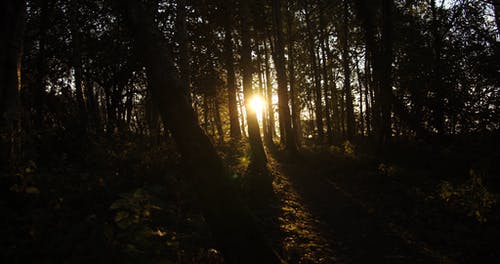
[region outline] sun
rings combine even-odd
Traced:
[[[262,97],[258,95],[254,95],[254,96],[250,98],[248,105],[249,105],[251,111],[258,113],[261,113],[263,110],[265,106],[265,101]]]

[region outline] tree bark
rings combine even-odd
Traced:
[[[329,48],[327,43],[328,37],[326,30],[326,25],[324,16],[323,12],[323,8],[320,8],[320,41],[319,39],[320,44],[322,64],[323,86],[323,92],[325,100],[325,112],[327,131],[327,136],[328,144],[333,144],[333,131],[332,126],[330,104],[330,100],[328,100],[329,96],[329,87],[330,83],[328,81],[328,68],[326,54],[326,49]]]
[[[288,3],[287,18],[288,51],[289,65],[288,63],[289,80],[290,90],[291,112],[292,124],[294,135],[295,133],[296,144],[300,147],[301,135],[302,135],[301,131],[300,108],[297,88],[295,84],[295,55],[294,50],[295,36],[293,26],[294,22],[294,18],[291,10],[292,6],[291,2]]]
[[[343,0],[343,17],[341,37],[342,57],[342,61],[344,77],[344,83],[343,90],[345,98],[346,125],[346,138],[350,140],[353,138],[355,130],[353,99],[351,87],[351,73],[350,64],[349,45],[348,47],[349,39],[348,41],[349,33],[349,12],[347,0]]]
[[[220,105],[218,98],[220,97],[216,95],[216,96],[213,100],[213,111],[215,124],[217,129],[219,144],[223,144],[224,142],[224,132],[222,124],[221,114],[220,113],[220,109],[219,105]]]
[[[432,74],[431,79],[431,89],[435,92],[436,96],[434,104],[435,114],[434,112],[435,122],[435,126],[437,130],[440,135],[446,135],[445,116],[445,96],[444,87],[442,82],[441,69],[441,60],[442,42],[440,34],[439,17],[439,11],[436,5],[436,0],[431,0],[430,5],[432,16],[431,28],[432,40],[433,64]]]
[[[186,0],[177,0],[177,11],[175,24],[176,30],[176,39],[178,43],[179,47],[179,66],[180,84],[185,92],[189,103],[192,104],[191,87],[189,60],[190,53],[189,50],[189,45],[186,26]]]
[[[80,30],[77,19],[78,17],[78,2],[73,1],[71,5],[71,9],[69,21],[70,22],[72,42],[72,64],[74,71],[75,93],[76,98],[78,106],[79,123],[82,129],[86,129],[87,125],[87,114],[85,102],[83,92],[83,70],[81,48],[81,37]]]
[[[262,52],[261,48],[259,44],[256,45],[257,55],[257,64],[258,80],[259,86],[258,93],[262,98],[266,98],[264,83],[263,79],[262,60]],[[267,116],[268,116],[266,107],[265,106],[261,113],[262,115],[262,124],[264,135],[264,141],[269,137],[267,128],[268,126],[267,122],[268,122]]]
[[[370,137],[372,133],[371,132],[371,120],[370,115],[371,111],[371,107],[369,103],[368,96],[369,98],[369,90],[371,86],[371,81],[370,83],[371,76],[369,64],[369,58],[368,51],[369,50],[365,49],[364,68],[364,81],[365,91],[364,89],[365,97],[364,95],[365,103],[365,121],[367,132],[367,136]]]
[[[264,52],[265,68],[266,90],[266,97],[268,113],[268,136],[265,140],[267,145],[270,146],[274,145],[273,138],[275,134],[275,121],[273,105],[272,100],[272,83],[270,71],[269,54],[268,48],[264,39]]]
[[[242,45],[241,50],[241,61],[243,80],[243,85],[244,99],[246,107],[247,124],[249,140],[251,149],[251,161],[258,167],[263,167],[267,162],[266,155],[263,146],[258,122],[256,112],[249,107],[249,100],[256,94],[252,86],[252,76],[253,72],[252,65],[250,35],[250,24],[247,19],[250,17],[248,4],[245,0],[240,3],[241,35],[241,41]]]
[[[329,71],[330,78],[329,79],[330,83],[330,87],[331,101],[333,121],[332,124],[332,129],[334,134],[334,138],[341,133],[341,114],[339,109],[340,99],[338,93],[336,82],[336,78],[337,76],[335,73],[337,72],[336,69],[332,70]],[[333,66],[333,62],[334,56],[332,50],[328,49],[327,52],[328,63]]]
[[[229,9],[230,1],[227,1],[225,8],[225,17],[226,15],[224,26],[225,37],[224,40],[224,52],[227,75],[228,104],[229,117],[230,123],[230,135],[232,140],[239,140],[241,137],[241,130],[238,117],[238,113],[236,95],[236,91],[234,63],[233,49],[232,36],[232,28],[231,26],[232,22],[231,15],[228,9]]]
[[[34,119],[35,127],[40,128],[42,127],[43,117],[43,110],[45,94],[46,85],[47,65],[46,53],[47,33],[49,26],[49,10],[52,10],[52,1],[44,1],[41,3],[40,16],[39,45],[37,61],[37,71],[36,82],[34,85],[33,98],[35,114],[34,115]]]
[[[211,227],[218,245],[221,249],[227,261],[231,263],[280,263],[280,259],[276,254],[267,244],[259,231],[250,214],[243,205],[230,181],[228,173],[223,163],[209,139],[199,126],[193,109],[180,85],[175,73],[176,69],[170,56],[170,52],[161,33],[140,1],[132,0],[115,2],[123,13],[134,38],[137,49],[146,67],[148,79],[153,97],[159,109],[162,118],[168,126],[176,143],[185,163],[186,169],[194,184],[206,220]]]
[[[382,5],[382,17],[383,21],[382,24],[381,57],[382,61],[381,66],[380,87],[381,107],[381,133],[379,143],[382,146],[390,142],[392,131],[392,123],[391,117],[393,101],[392,86],[392,43],[393,24],[392,19],[393,0],[383,0]]]
[[[26,3],[22,0],[5,0],[0,2],[0,34],[4,39],[0,44],[0,167],[5,169],[13,167],[16,159],[16,153],[15,149],[16,141],[16,132],[19,127],[19,110],[20,106],[19,99],[19,94],[21,87],[21,65],[22,57],[23,37],[25,22]]]
[[[377,45],[376,37],[376,27],[373,20],[375,16],[367,5],[367,0],[356,0],[355,2],[358,15],[362,22],[364,32],[367,51],[373,68],[373,83],[371,91],[373,91],[372,116],[373,126],[377,135],[379,146],[382,147],[389,142],[392,135],[391,116],[393,102],[392,87],[392,16],[393,0],[382,0],[382,20],[381,39],[379,45]]]
[[[356,70],[356,74],[358,83],[359,93],[360,98],[359,99],[359,120],[360,124],[359,131],[361,136],[364,136],[364,131],[365,127],[364,122],[364,113],[365,111],[363,109],[363,91],[362,78],[361,73],[359,67],[359,62],[356,58],[356,65],[355,63]],[[366,106],[365,104],[365,108],[366,110]]]
[[[285,66],[284,51],[284,43],[282,26],[281,5],[280,0],[273,0],[272,11],[273,9],[273,24],[276,37],[276,49],[274,61],[275,61],[278,80],[278,95],[279,115],[285,131],[284,138],[285,148],[289,153],[294,154],[298,151],[295,135],[292,126],[289,104],[287,86],[287,82]],[[283,134],[282,136],[282,143],[283,141]]]
[[[323,125],[323,120],[322,97],[321,92],[320,77],[318,71],[318,67],[316,57],[314,36],[311,23],[309,6],[306,3],[305,20],[307,31],[309,45],[308,45],[311,62],[311,66],[314,78],[314,93],[315,97],[314,98],[316,121],[316,125],[318,136],[318,140],[322,141],[324,136]]]

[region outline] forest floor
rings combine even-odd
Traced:
[[[494,263],[500,258],[500,252],[495,241],[500,236],[498,212],[488,211],[488,220],[471,217],[476,213],[483,213],[481,206],[466,206],[474,203],[485,204],[484,199],[491,199],[491,192],[484,196],[484,186],[462,187],[468,189],[469,193],[461,192],[456,189],[449,191],[456,195],[460,193],[462,205],[450,204],[450,200],[443,200],[443,177],[437,168],[416,170],[410,167],[403,168],[398,164],[385,164],[373,158],[342,154],[330,151],[311,151],[304,148],[300,158],[292,160],[282,159],[271,156],[270,165],[275,176],[274,188],[281,205],[280,228],[284,233],[280,247],[284,250],[282,254],[292,263],[478,263]],[[467,216],[467,210],[479,210]]]
[[[263,206],[250,206],[256,218],[275,250],[290,263],[494,263],[500,258],[497,241],[500,236],[499,184],[496,144],[481,146],[478,151],[453,149],[439,152],[434,149],[413,151],[406,148],[396,149],[382,156],[349,143],[336,146],[304,147],[298,157],[291,158],[278,151],[268,153],[268,168],[273,177],[274,196]],[[20,165],[15,175],[0,171],[1,189],[0,211],[1,263],[101,263],[105,262],[140,263],[223,263],[223,258],[215,247],[209,228],[204,220],[190,184],[183,175],[182,164],[172,144],[158,144],[140,139],[123,138],[111,144],[96,142],[77,148],[66,143],[48,145],[48,151],[39,146],[37,162],[28,160]],[[222,146],[219,151],[234,173],[235,183],[239,187],[249,163],[245,146]],[[52,145],[61,148],[51,151]]]

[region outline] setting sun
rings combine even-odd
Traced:
[[[257,113],[261,113],[265,106],[265,101],[262,97],[258,95],[254,95],[249,101],[248,105],[249,105],[251,111],[253,111]]]

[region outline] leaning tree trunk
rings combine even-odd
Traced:
[[[24,0],[3,0],[0,4],[0,34],[4,40],[0,41],[0,167],[5,169],[11,167],[15,161],[15,141],[16,137],[15,133],[18,128],[19,122],[19,93],[21,86],[21,66],[25,12],[26,4]]]
[[[162,34],[157,28],[146,8],[137,0],[118,1],[114,1],[123,13],[136,43],[136,47],[146,67],[150,89],[162,117],[171,132],[185,163],[187,172],[193,182],[206,220],[212,229],[215,238],[227,261],[231,263],[279,263],[280,259],[274,251],[268,246],[248,211],[243,205],[232,185],[227,170],[207,136],[200,127],[192,107],[189,103],[185,93],[181,88],[176,75],[176,70]]]

